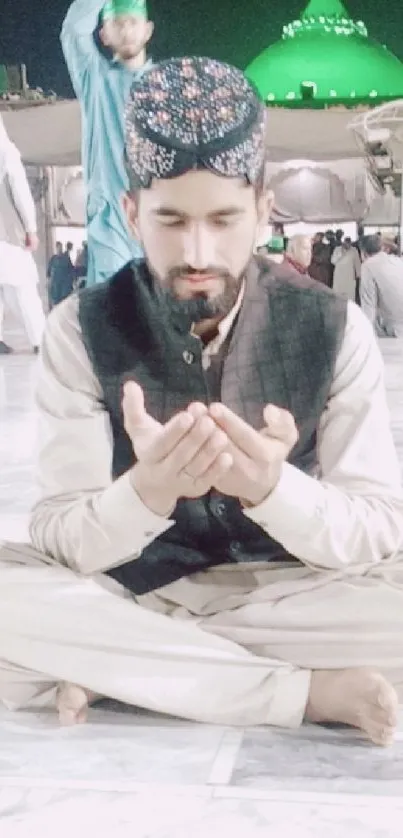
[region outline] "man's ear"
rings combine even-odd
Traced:
[[[146,43],[148,43],[151,39],[154,32],[154,23],[151,21],[147,21],[146,34]]]
[[[258,223],[259,227],[263,227],[267,226],[270,222],[272,212],[274,204],[274,195],[273,191],[266,187],[262,191],[257,200],[257,207]]]
[[[267,228],[270,223],[274,202],[274,193],[266,187],[257,197],[257,221],[256,240],[256,244],[260,244],[263,237],[267,237]]]
[[[110,40],[109,29],[107,22],[104,22],[100,28],[98,33],[100,41],[105,47],[109,47],[111,42]]]
[[[134,195],[130,193],[124,193],[122,200],[122,204],[125,217],[130,231],[132,235],[137,241],[141,241],[138,224],[138,207],[139,195]]]

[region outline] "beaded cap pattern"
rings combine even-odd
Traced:
[[[240,70],[212,59],[197,57],[174,59],[156,64],[133,84],[125,112],[125,138],[127,167],[132,188],[147,188],[153,179],[176,177],[190,170],[206,168],[226,177],[244,177],[249,183],[254,184],[264,163],[265,151],[265,109],[257,94]]]

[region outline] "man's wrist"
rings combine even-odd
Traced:
[[[281,477],[283,464],[276,470],[275,476],[271,475],[270,481],[264,486],[256,486],[256,489],[250,492],[248,497],[242,498],[238,498],[243,508],[248,509],[259,506],[261,504],[269,497],[276,487]]]
[[[135,464],[130,473],[130,481],[134,490],[142,502],[149,510],[155,514],[165,518],[169,518],[177,503],[177,499],[168,496],[166,492],[160,492],[153,487],[148,486],[144,480],[139,466]]]

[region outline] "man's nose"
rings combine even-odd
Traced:
[[[216,264],[215,253],[215,246],[214,237],[206,227],[198,225],[188,230],[185,235],[184,248],[184,260],[192,269],[201,271],[205,270],[210,266]]]
[[[121,22],[121,32],[125,34],[131,33],[131,31],[135,29],[134,28],[133,24],[130,20],[126,20]]]

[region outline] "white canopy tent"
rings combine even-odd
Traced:
[[[29,165],[42,166],[59,166],[64,167],[80,165],[81,159],[81,125],[80,106],[76,100],[57,102],[12,110],[2,110],[2,117],[8,133],[10,137],[20,150],[24,162]]]
[[[288,110],[279,108],[269,110],[268,131],[268,143],[271,161],[279,163],[297,158],[318,161],[358,158],[362,155],[348,126],[351,119],[351,112],[343,109],[317,110]],[[80,164],[81,132],[80,105],[76,100],[56,102],[17,110],[5,110],[2,114],[8,132],[20,150],[25,162],[34,165],[76,166]]]
[[[268,115],[268,172],[276,199],[278,220],[289,222],[326,223],[360,221],[370,214],[372,224],[396,224],[399,216],[399,201],[390,196],[385,200],[376,194],[367,176],[363,153],[349,127],[353,115],[351,110],[340,108],[321,110],[272,108]],[[20,150],[25,163],[32,165],[58,167],[78,167],[81,161],[81,123],[79,102],[73,100],[56,102],[15,110],[4,110],[2,114],[7,131]],[[64,190],[75,189],[74,203],[77,207],[77,181],[75,173],[70,185],[66,185],[68,178],[63,177]],[[82,223],[82,211],[79,218],[71,220]],[[61,200],[66,204],[66,193]]]

